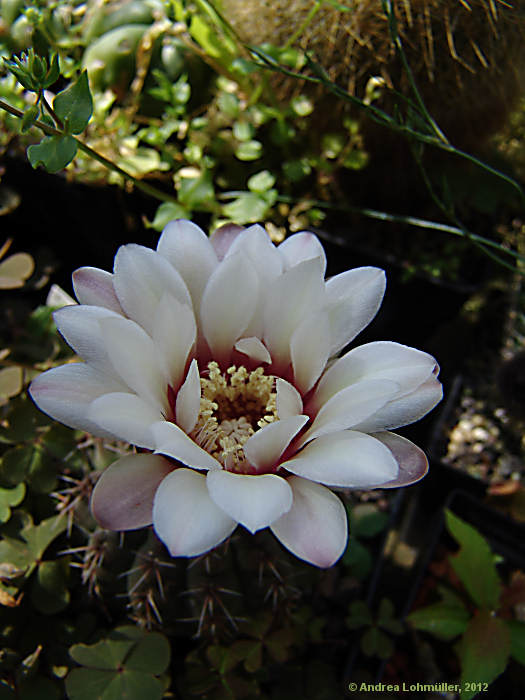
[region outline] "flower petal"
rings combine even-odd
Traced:
[[[118,531],[136,529],[150,525],[153,520],[153,503],[155,492],[165,476],[173,470],[173,465],[167,460],[157,455],[147,454],[130,454],[112,463],[101,475],[93,491],[91,499],[91,510],[100,527]]]
[[[108,318],[99,321],[103,342],[114,369],[113,372],[118,374],[127,385],[140,396],[147,401],[162,408],[167,408],[167,389],[165,380],[156,360],[155,344],[142,327],[130,319],[118,318]]]
[[[230,247],[237,237],[244,231],[244,227],[239,225],[230,223],[221,226],[210,235],[210,242],[219,260],[222,261],[226,255]]]
[[[199,310],[203,292],[208,279],[218,264],[217,256],[209,239],[199,227],[190,221],[182,220],[176,220],[169,223],[164,229],[158,243],[157,248],[158,253],[168,260],[180,274],[188,289],[192,299],[194,309]]]
[[[185,283],[179,273],[163,256],[148,248],[133,243],[120,247],[116,254],[114,266],[114,288],[120,303],[127,315],[143,327],[149,334],[153,334],[153,329],[156,307],[164,293],[168,293],[187,306],[192,306],[191,298]]]
[[[188,371],[185,381],[178,392],[176,402],[176,419],[177,423],[186,433],[190,433],[193,429],[197,421],[200,409],[201,389],[200,378],[196,360],[193,360]]]
[[[303,410],[303,402],[300,394],[294,386],[282,378],[276,378],[276,406],[279,419],[282,420],[290,416],[302,414]]]
[[[204,291],[201,308],[201,317],[203,331],[214,358],[220,361],[227,362],[235,343],[240,337],[249,324],[256,307],[258,298],[258,283],[257,276],[250,261],[238,253],[225,259],[212,274]]]
[[[291,338],[290,349],[295,386],[304,394],[311,389],[325,368],[330,352],[330,329],[327,315],[323,313],[316,313],[306,317],[294,332]]]
[[[181,303],[169,294],[164,294],[157,306],[153,329],[153,338],[159,363],[163,370],[167,383],[176,389],[180,386],[188,357],[196,339],[196,325],[193,311],[186,305]]]
[[[182,430],[176,425],[170,422],[164,421],[159,421],[150,427],[154,442],[155,452],[165,454],[178,460],[190,467],[197,469],[222,469],[220,462],[214,458],[207,452],[200,447]]]
[[[264,316],[264,339],[274,361],[281,367],[285,367],[290,360],[290,340],[293,333],[305,317],[323,307],[325,300],[325,287],[321,263],[319,257],[301,262],[282,274],[266,292],[266,306]]]
[[[92,267],[83,267],[76,270],[73,274],[73,287],[78,301],[82,304],[104,307],[122,315],[123,311],[114,289],[113,282],[113,275],[107,271]]]
[[[93,423],[110,432],[119,439],[127,441],[137,446],[151,449],[155,446],[148,427],[162,419],[161,411],[134,394],[122,392],[112,392],[99,397],[92,402],[87,412],[87,416]]]
[[[354,429],[370,433],[398,428],[412,423],[423,417],[441,401],[443,394],[441,383],[433,376],[412,392],[402,396],[387,403],[373,414],[354,426]]]
[[[253,475],[238,474],[223,470],[219,471],[210,471],[207,476],[207,487],[213,501],[226,513],[236,521],[245,526],[252,534],[261,529],[268,526],[289,510],[292,504],[292,492],[286,481],[275,474]]]
[[[348,535],[346,512],[341,500],[325,487],[298,477],[293,477],[287,480],[293,492],[293,504],[291,509],[271,526],[272,532],[287,549],[299,558],[322,568],[331,567],[345,551]]]
[[[116,374],[106,350],[99,321],[105,319],[123,319],[120,315],[111,310],[96,306],[74,305],[76,306],[66,306],[54,312],[53,316],[59,331],[66,341],[80,357],[93,367],[112,376]]]
[[[285,239],[277,248],[283,260],[286,270],[303,261],[318,258],[321,262],[323,276],[326,270],[326,258],[324,250],[317,236],[309,232],[298,232]]]
[[[400,386],[401,393],[409,393],[429,378],[436,369],[436,360],[429,354],[398,343],[386,341],[378,341],[359,346],[351,350],[333,363],[322,377],[315,391],[311,404],[311,408],[317,408],[327,402],[329,398],[344,388],[364,379],[383,379],[397,382]]]
[[[271,466],[275,465],[290,442],[309,419],[308,416],[301,415],[297,415],[273,422],[257,431],[246,441],[243,447],[245,455],[251,464],[261,471]]]
[[[380,432],[373,435],[374,438],[385,444],[392,453],[399,466],[399,472],[397,478],[380,485],[380,488],[396,488],[410,485],[418,481],[425,476],[428,470],[428,461],[424,452],[417,446],[406,438],[390,432]]]
[[[121,383],[101,373],[84,363],[71,363],[48,370],[36,377],[31,383],[29,392],[36,405],[45,413],[69,427],[86,431],[102,437],[116,437],[111,433],[101,428],[87,417],[88,408],[93,400],[108,392],[121,391],[126,389]]]
[[[366,379],[347,387],[333,396],[322,406],[309,429],[301,438],[300,446],[316,437],[354,427],[370,416],[376,413],[399,392],[399,384],[388,380]]]
[[[384,295],[386,284],[386,277],[384,271],[378,268],[370,267],[361,267],[344,272],[328,280],[326,284],[327,298],[327,311],[330,319],[332,343],[331,355],[336,354],[353,339],[369,324],[376,314],[381,304]]]
[[[281,467],[298,476],[330,486],[369,489],[398,477],[399,467],[390,449],[382,442],[366,434],[348,430],[324,436],[312,441],[297,455],[282,463]]]
[[[246,355],[257,362],[271,363],[271,357],[269,352],[260,339],[252,336],[253,337],[242,338],[235,343],[235,349],[241,353]]]
[[[156,491],[153,508],[153,525],[156,533],[166,546],[172,556],[192,557],[205,553],[225,540],[237,526],[237,522],[224,513],[210,498],[206,484],[206,477],[190,469],[180,468],[167,475]]]

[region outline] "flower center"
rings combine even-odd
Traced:
[[[195,427],[191,434],[196,443],[221,462],[226,470],[241,473],[255,473],[254,469],[246,460],[242,446],[257,430],[277,420],[275,382],[274,377],[265,375],[262,366],[250,372],[243,366],[230,366],[225,372],[221,372],[218,363],[214,361],[208,364],[208,374],[200,378],[201,390],[200,413]]]

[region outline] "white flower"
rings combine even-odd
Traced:
[[[48,370],[33,381],[30,392],[40,409],[68,426],[126,441],[150,451],[126,456],[113,463],[100,477],[92,496],[92,510],[101,526],[118,531],[152,525],[173,556],[194,556],[206,552],[227,538],[240,523],[252,533],[268,526],[285,547],[300,558],[323,568],[332,565],[343,553],[347,540],[347,520],[342,502],[329,488],[389,488],[413,483],[425,474],[428,462],[420,448],[388,430],[414,422],[434,407],[442,397],[436,362],[429,354],[392,342],[375,342],[352,349],[339,359],[331,360],[375,317],[385,291],[385,272],[374,267],[355,268],[325,281],[326,256],[316,236],[306,232],[295,234],[275,248],[262,227],[223,227],[209,238],[194,223],[178,220],[167,225],[155,251],[130,243],[117,251],[113,274],[94,268],[81,268],[74,273],[74,286],[79,305],[65,307],[54,314],[60,333],[84,361]]]

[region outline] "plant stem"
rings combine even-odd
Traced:
[[[177,199],[171,195],[165,193],[153,186],[146,183],[127,172],[107,158],[95,151],[76,137],[73,137],[77,144],[78,148],[92,158],[96,160],[110,170],[112,170],[131,182],[138,189],[160,201],[166,202],[177,203]],[[35,121],[34,125],[49,136],[65,136],[63,132],[40,121]],[[24,113],[0,99],[0,108],[3,109],[13,116],[21,119]]]

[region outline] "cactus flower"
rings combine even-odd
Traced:
[[[103,472],[92,494],[92,513],[103,527],[117,531],[152,526],[173,557],[202,555],[229,537],[239,524],[252,533],[268,527],[282,544],[297,557],[320,567],[330,567],[343,553],[348,538],[345,508],[333,489],[392,488],[414,483],[427,472],[425,453],[409,441],[389,431],[420,419],[438,403],[442,395],[435,358],[424,352],[392,342],[374,342],[354,347],[336,359],[378,312],[385,289],[385,272],[375,267],[354,268],[325,281],[326,258],[318,238],[309,232],[296,233],[275,247],[262,226],[225,226],[208,237],[193,223],[177,219],[164,228],[156,250],[133,244],[122,246],[116,254],[113,273],[85,266],[74,273],[74,289],[80,304],[57,310],[55,318],[59,331],[82,360],[46,371],[33,381],[29,391],[40,409],[68,426],[133,444],[140,450],[117,460]]]

